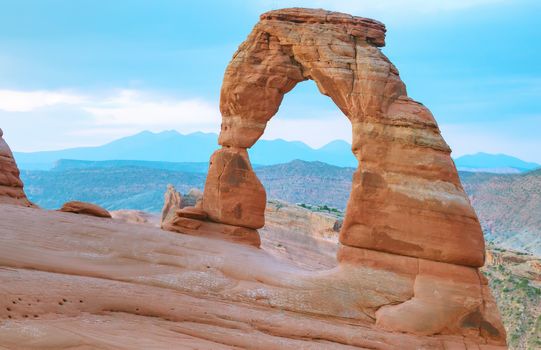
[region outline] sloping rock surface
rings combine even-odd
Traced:
[[[374,257],[373,264],[362,267],[347,264],[326,270],[312,271],[274,258],[263,250],[224,241],[167,232],[149,225],[129,224],[87,216],[0,204],[0,278],[2,285],[0,296],[0,346],[8,348],[43,349],[103,348],[108,349],[169,348],[188,349],[355,349],[505,349],[492,340],[479,335],[472,329],[464,335],[448,334],[449,324],[433,335],[405,334],[386,331],[373,322],[382,305],[410,300],[417,293],[414,271],[406,264],[398,270],[384,257]],[[467,276],[455,276],[450,272],[446,285],[474,292]],[[436,298],[430,308],[444,307]],[[425,280],[430,282],[432,270],[427,269]],[[470,296],[467,301],[476,304],[476,297]],[[459,299],[452,302],[455,306],[461,303]]]

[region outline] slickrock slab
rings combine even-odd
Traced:
[[[192,348],[209,349],[232,348],[259,349],[432,349],[440,350],[457,349],[506,349],[493,341],[470,330],[463,335],[419,335],[390,332],[377,326],[375,317],[380,306],[394,304],[409,300],[414,296],[415,279],[412,273],[348,264],[324,271],[308,271],[271,257],[265,251],[223,241],[188,235],[177,235],[146,225],[134,225],[87,216],[6,205],[0,205],[0,278],[2,285],[0,296],[0,347],[12,348],[16,345],[30,349],[108,348],[129,349],[142,348]],[[435,298],[430,308],[439,309],[449,301]],[[450,273],[447,278],[456,278],[456,283],[468,283],[469,279]],[[428,277],[435,269],[428,265],[423,271]]]
[[[92,216],[104,218],[112,218],[111,214],[105,209],[97,205],[90,203],[78,201],[71,201],[64,204],[59,210],[59,211],[77,214],[87,215]]]
[[[3,138],[3,132],[0,128],[0,203],[4,203],[20,205],[29,207],[36,206],[28,200],[24,191],[22,182],[20,179],[20,173],[10,148]]]

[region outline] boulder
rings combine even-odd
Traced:
[[[97,205],[90,203],[78,201],[71,201],[66,203],[65,203],[59,211],[71,213],[80,214],[98,217],[105,218],[112,218],[111,214],[105,209]]]

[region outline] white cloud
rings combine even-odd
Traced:
[[[134,90],[118,90],[96,93],[69,93],[62,91],[34,91],[0,90],[0,123],[10,141],[12,148],[18,151],[28,151],[47,150],[78,146],[95,146],[145,130],[156,132],[174,129],[182,133],[189,133],[199,131],[219,133],[221,120],[217,101],[213,103],[199,98],[186,98],[148,91]]]
[[[190,124],[199,126],[220,123],[220,114],[217,106],[201,99],[181,99],[138,90],[117,90],[105,95],[79,94],[60,91],[32,91],[0,90],[0,111],[11,112],[37,112],[47,107],[66,107],[76,109],[88,114],[96,127],[105,126],[122,126],[155,128],[160,127],[171,127]]]
[[[84,96],[79,95],[68,92],[58,91],[26,91],[4,90],[0,90],[0,110],[11,112],[28,112],[39,108],[61,104],[73,105],[82,103],[86,100]]]
[[[217,107],[201,99],[189,99],[181,100],[163,97],[138,91],[130,90],[123,90],[118,93],[104,100],[82,108],[87,112],[93,116],[97,125],[126,125],[147,127],[151,128],[162,127],[171,127],[182,125],[210,126],[212,124],[219,124],[221,119],[219,111]]]

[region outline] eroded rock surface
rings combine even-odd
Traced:
[[[3,132],[0,128],[0,203],[6,203],[27,206],[34,206],[27,198],[24,191],[22,182],[20,178],[20,173],[12,153],[8,145],[3,138]]]
[[[219,240],[172,233],[147,225],[134,225],[82,215],[5,205],[0,205],[0,278],[2,285],[0,296],[0,347],[34,349],[110,348],[121,349],[153,348],[206,349],[236,348],[255,349],[435,349],[486,350],[505,349],[501,341],[480,333],[475,327],[489,318],[479,310],[480,296],[473,295],[478,289],[471,287],[471,276],[455,276],[455,271],[448,271],[440,290],[457,293],[454,299],[440,298],[421,285],[419,298],[430,297],[430,310],[452,309],[457,318],[443,326],[438,318],[436,327],[442,331],[432,335],[391,332],[379,326],[379,312],[384,306],[405,303],[417,297],[417,273],[409,262],[417,259],[368,250],[370,264],[342,264],[331,269],[312,271],[272,257],[263,250]],[[435,268],[429,266],[421,271],[429,281]],[[451,331],[463,323],[469,325],[458,332]],[[461,296],[461,288],[468,289],[466,297]]]
[[[351,122],[353,133],[352,150],[361,165],[355,175],[340,240],[344,245],[475,267],[482,266],[484,261],[484,242],[479,222],[462,188],[447,145],[441,136],[437,123],[428,109],[408,96],[396,68],[378,48],[384,45],[385,26],[373,20],[320,10],[296,9],[284,9],[263,14],[246,41],[239,48],[226,70],[221,92],[220,109],[223,117],[219,143],[226,149],[244,149],[253,145],[263,133],[267,123],[276,113],[285,94],[301,81],[311,79],[315,81],[321,93],[330,97]],[[214,212],[226,212],[223,216],[214,216],[218,220],[231,220],[233,213],[227,213],[226,205],[233,194],[221,194],[217,184],[206,182],[204,205],[207,198],[212,202]],[[263,213],[258,207],[251,211],[249,206],[243,210],[243,218],[250,217],[251,221],[262,220]],[[209,174],[221,173],[211,164]],[[221,202],[213,201],[219,192],[222,198]]]
[[[181,194],[177,191],[173,185],[169,184],[166,191],[164,195],[164,204],[162,209],[161,220],[162,225],[166,221],[171,219],[175,215],[175,211],[181,208],[183,203],[183,199]]]
[[[264,227],[264,213],[266,201],[266,193],[261,183],[255,174],[251,166],[246,149],[227,147],[214,152],[210,161],[209,170],[206,181],[202,207],[213,221],[256,229]]]

